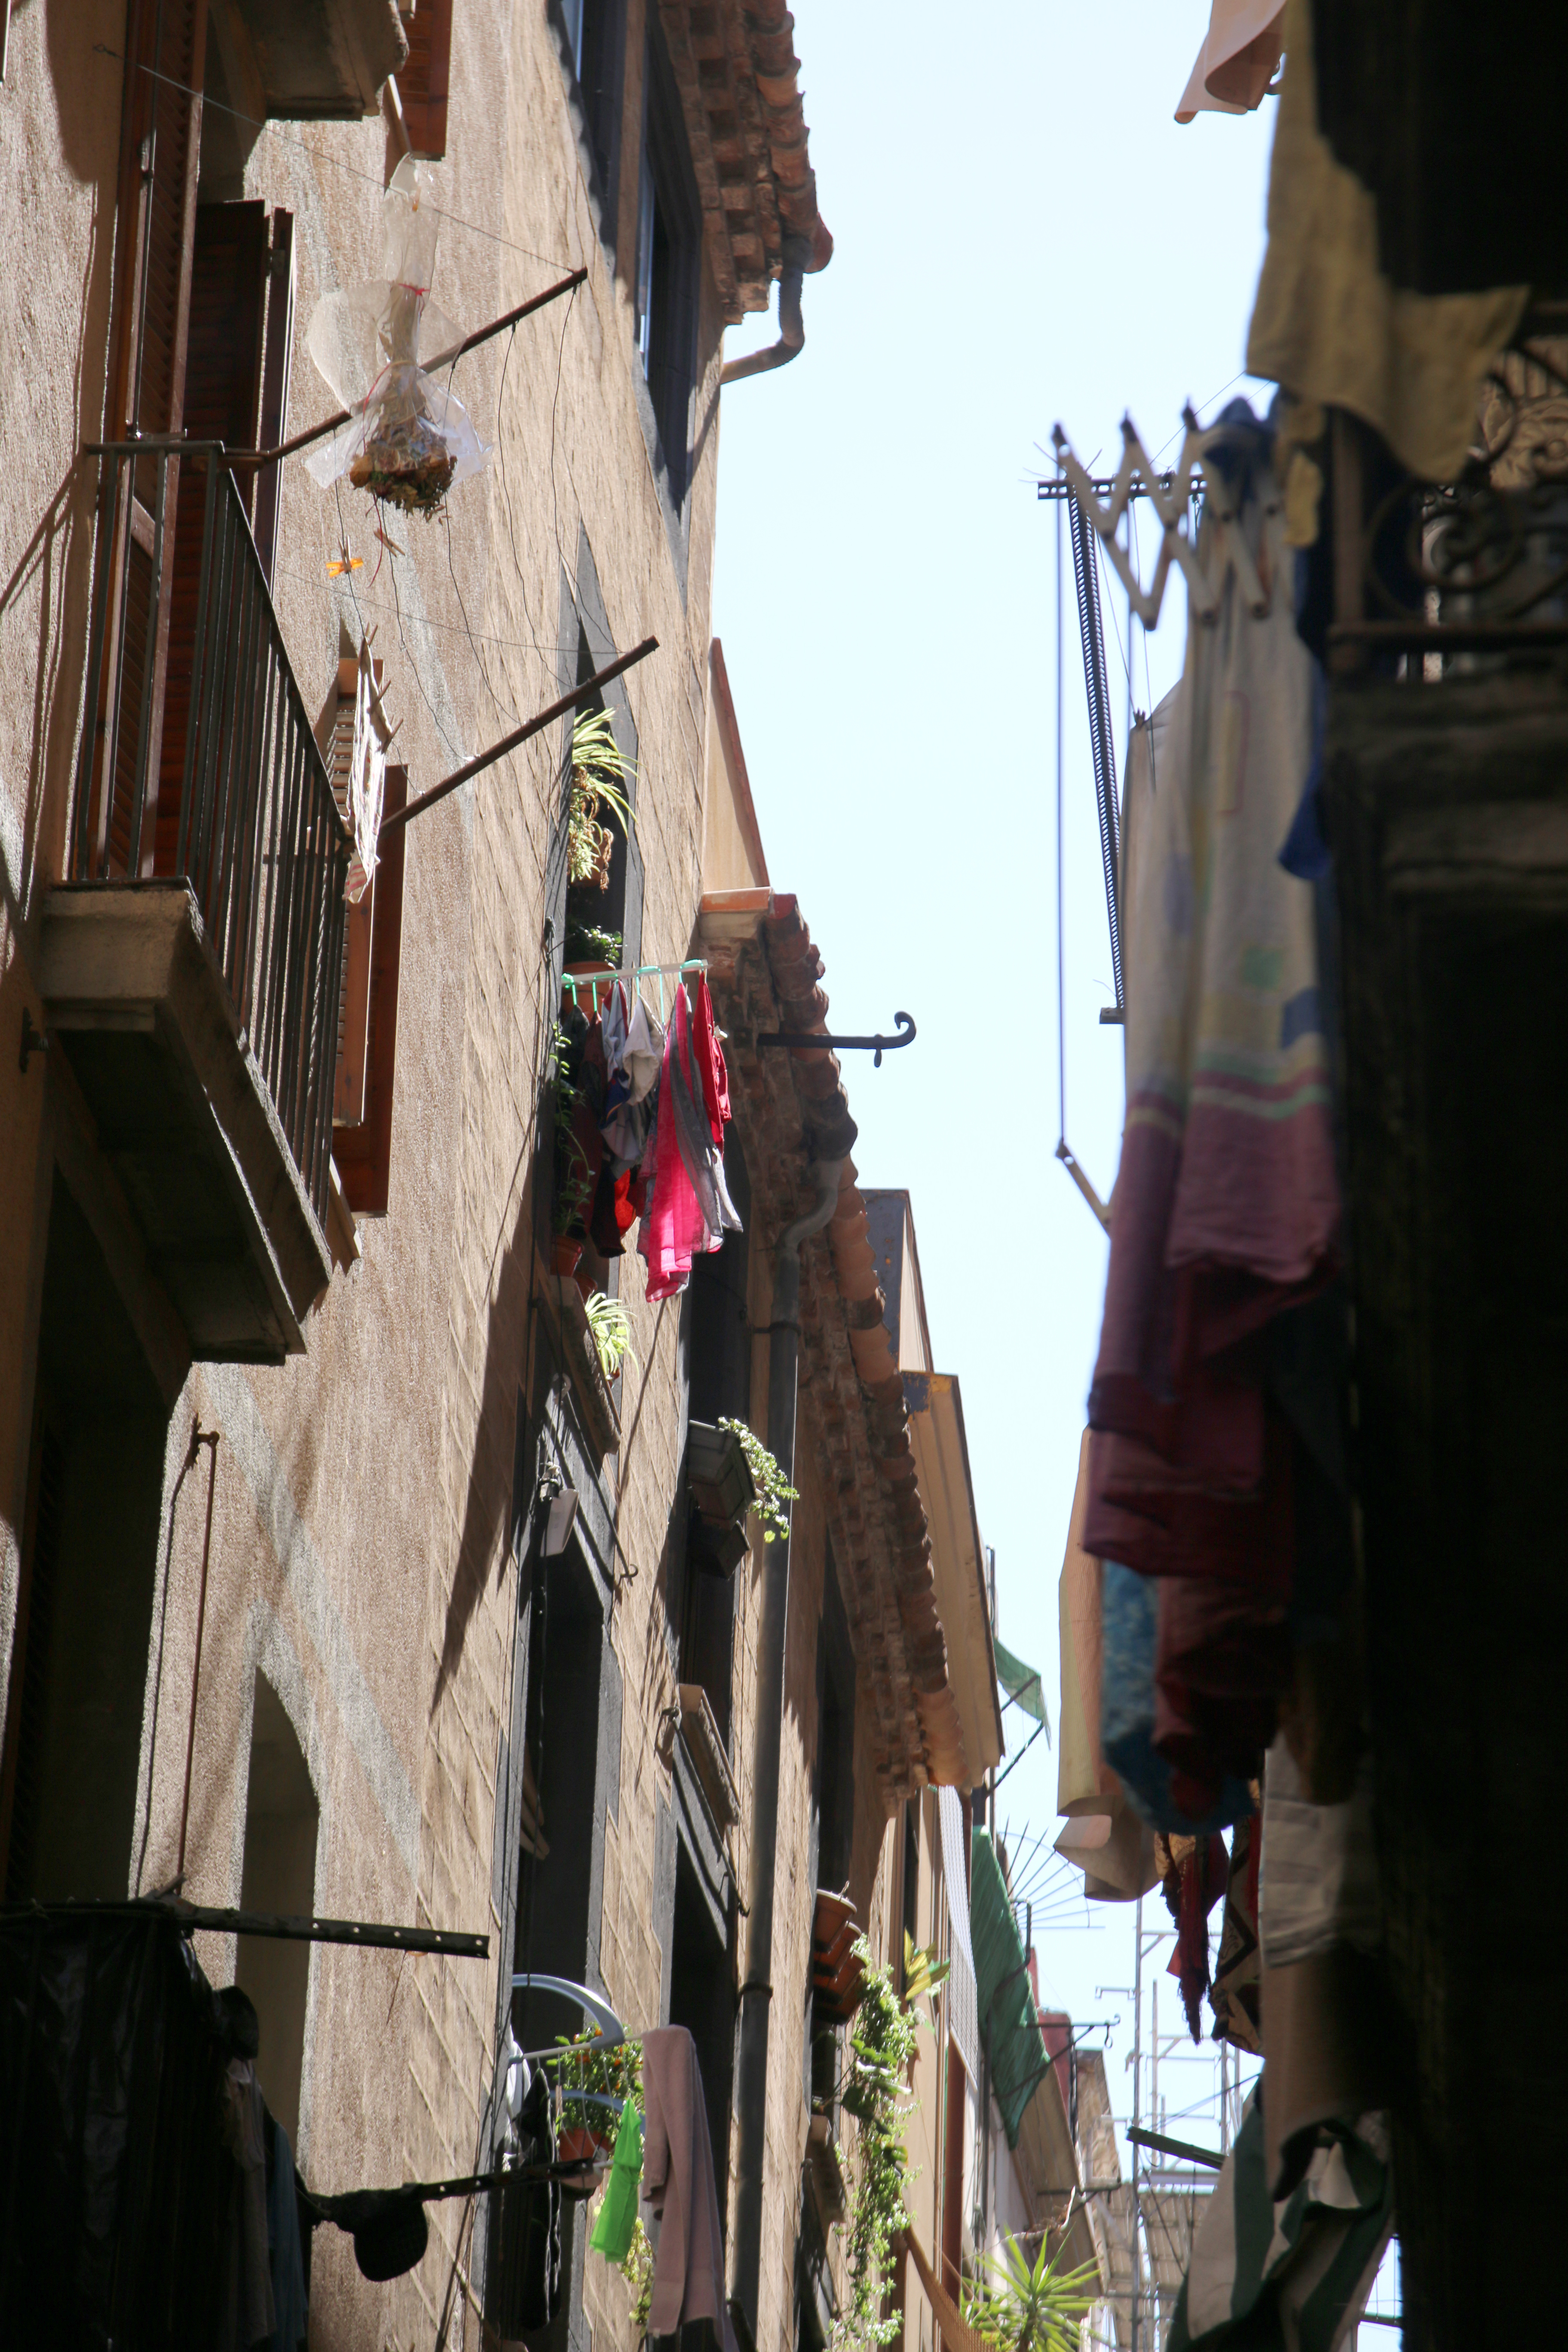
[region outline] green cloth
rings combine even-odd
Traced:
[[[1046,1726],[1048,1738],[1048,1721],[1040,1675],[1037,1671],[1018,1659],[997,1640],[993,1639],[998,1681],[1009,1697],[1037,1722]]]
[[[623,2108],[604,2195],[589,2244],[615,2265],[624,2263],[632,2242],[637,2218],[643,2146],[643,2130],[640,2114],[629,2097]]]
[[[972,1839],[970,1906],[981,2036],[990,2062],[991,2090],[1002,2116],[1009,2148],[1016,2148],[1023,2116],[1050,2064],[1037,2019],[1024,1949],[998,1858],[988,1832],[976,1829]]]
[[[1343,2341],[1353,2316],[1363,2308],[1393,2227],[1393,2189],[1384,2118],[1377,2114],[1323,2125],[1305,2177],[1287,2199],[1273,2203],[1268,2194],[1262,2109],[1254,2093],[1240,2132],[1204,2210],[1170,2330],[1167,2352],[1327,2352]]]

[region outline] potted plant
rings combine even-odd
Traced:
[[[616,742],[612,713],[605,709],[579,715],[573,729],[568,813],[568,887],[608,889],[615,834],[603,816],[612,816],[626,838],[636,819],[627,795],[637,770]]]
[[[629,1362],[635,1369],[637,1360],[629,1346],[629,1322],[625,1306],[618,1298],[613,1298],[596,1288],[588,1295],[585,1304],[589,1328],[604,1378],[608,1382],[616,1378],[624,1362]]]
[[[609,994],[609,984],[619,969],[623,946],[623,933],[604,928],[584,919],[569,903],[566,919],[563,980],[569,978],[579,983],[574,989],[563,989],[563,1000],[575,1003],[585,1013],[603,1012]]]
[[[627,2040],[605,2051],[592,2033],[577,2037],[557,2037],[563,2051],[559,2077],[560,2108],[557,2127],[557,2160],[562,2166],[598,2169],[610,2154],[618,2124],[618,2109],[606,2102],[631,2102],[642,2114],[641,2043]]]
[[[1078,2352],[1081,2324],[1100,2292],[1098,2264],[1090,2263],[1070,2271],[1058,2270],[1067,2243],[1065,2227],[1055,2253],[1048,2256],[1045,2237],[1033,2264],[1015,2237],[1008,2237],[990,2263],[991,2285],[981,2284],[963,2294],[963,2315],[969,2326],[1001,2352]]]
[[[742,1447],[755,1491],[755,1507],[765,1544],[788,1536],[791,1529],[787,1505],[798,1497],[798,1491],[789,1484],[774,1456],[744,1422],[723,1416],[718,1426],[733,1433]]]

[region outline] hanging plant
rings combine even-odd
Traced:
[[[971,2328],[1002,2352],[1078,2352],[1081,2322],[1101,2292],[1098,2264],[1092,2262],[1069,2271],[1058,2270],[1067,2243],[1065,2227],[1055,2253],[1047,2257],[1045,2239],[1033,2265],[1016,2238],[1009,2237],[989,2263],[992,2284],[963,2291],[963,2315]]]
[[[881,2316],[884,2281],[891,2240],[908,2222],[903,2192],[909,2167],[903,2133],[913,2105],[907,2084],[917,2041],[916,2011],[895,1991],[890,1968],[872,1968],[869,1946],[862,1937],[851,1948],[862,1969],[861,1990],[849,2037],[849,2060],[840,2103],[858,2123],[858,2149],[847,2227],[849,2297],[834,2327],[833,2352],[867,2352],[897,2336],[901,2323],[898,2315]]]
[[[627,839],[636,819],[627,795],[637,768],[620,749],[615,738],[612,715],[606,709],[580,715],[573,729],[568,818],[568,881],[571,886],[607,888],[615,840],[613,828],[602,820],[602,810],[614,818]]]
[[[625,1361],[635,1369],[637,1361],[630,1348],[629,1320],[623,1302],[595,1289],[586,1300],[587,1320],[605,1381],[614,1381]]]
[[[735,1435],[746,1457],[756,1495],[754,1507],[762,1528],[764,1543],[789,1537],[790,1530],[788,1505],[798,1497],[798,1491],[788,1483],[776,1459],[744,1422],[722,1416],[719,1425]]]

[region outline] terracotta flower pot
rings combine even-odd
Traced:
[[[558,1234],[553,1237],[552,1261],[553,1273],[563,1277],[574,1276],[583,1253],[584,1244],[581,1239],[569,1235]]]
[[[563,986],[562,992],[563,1009],[574,1003],[589,1018],[596,1012],[602,1014],[609,1001],[611,985],[615,976],[614,968],[600,961],[568,962],[563,971],[579,982],[575,991]]]
[[[557,2135],[557,2161],[563,2166],[582,2167],[595,2166],[608,2157],[611,2144],[587,2126],[563,2126]]]

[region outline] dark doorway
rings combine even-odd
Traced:
[[[726,2190],[729,2176],[730,2131],[735,2015],[733,1976],[727,1936],[721,1935],[684,1842],[678,1843],[671,1959],[669,2023],[685,2027],[692,2035],[701,2074],[716,2182],[720,2185],[721,2229],[727,2232]]]
[[[131,1887],[135,1805],[168,1416],[100,1248],[67,1187],[56,1175],[40,1319],[34,1429],[0,1790],[0,1842],[5,1899],[123,1898]]]

